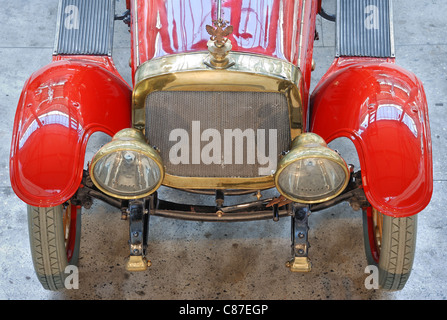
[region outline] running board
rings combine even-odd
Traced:
[[[112,52],[115,11],[115,0],[60,0],[59,4],[57,25],[53,55],[104,55],[111,56]]]
[[[336,27],[336,57],[368,57],[391,58],[395,58],[392,12],[392,0],[337,0]]]

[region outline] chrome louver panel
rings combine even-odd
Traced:
[[[336,21],[337,29],[337,51],[336,56],[379,57],[385,58],[394,57],[394,45],[392,15],[392,0],[337,0],[337,16]]]
[[[115,0],[60,0],[59,4],[58,21],[53,55],[112,55],[112,50],[115,10]]]

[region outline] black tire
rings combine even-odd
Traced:
[[[378,210],[371,207],[363,211],[363,225],[365,249],[367,260],[369,265],[377,266],[379,271],[379,288],[389,291],[393,291],[402,290],[409,279],[414,260],[416,245],[417,223],[417,215],[401,218],[397,218],[381,214]]]
[[[66,267],[69,265],[77,266],[79,257],[80,241],[81,217],[81,209],[68,203],[54,207],[36,207],[28,205],[28,219],[30,246],[34,268],[39,281],[46,290],[56,291],[66,289],[65,280],[69,273],[66,273]],[[64,218],[67,222],[64,226]]]

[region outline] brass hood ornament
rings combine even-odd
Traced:
[[[227,38],[233,31],[233,26],[229,25],[227,21],[223,21],[220,17],[219,19],[213,21],[213,26],[209,25],[206,26],[206,30],[211,37],[207,44],[210,55],[209,59],[205,63],[210,67],[218,69],[225,69],[230,67],[235,64],[228,58],[228,54],[229,54],[232,48],[231,41]]]
[[[231,34],[233,31],[233,26],[230,26],[232,25],[227,26],[228,22],[226,21],[222,21],[222,19],[218,19],[220,20],[214,20],[213,23],[214,27],[209,25],[205,26],[208,33],[211,37],[210,40],[215,42],[216,47],[221,47],[225,45],[225,44],[228,40],[227,36]]]

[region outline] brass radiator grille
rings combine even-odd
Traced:
[[[290,131],[287,98],[282,94],[267,92],[231,92],[189,91],[156,91],[146,96],[146,135],[150,144],[158,148],[166,166],[166,172],[172,175],[187,177],[255,177],[272,174],[271,169],[276,169],[276,163],[278,156],[281,152],[289,149],[290,141]]]

